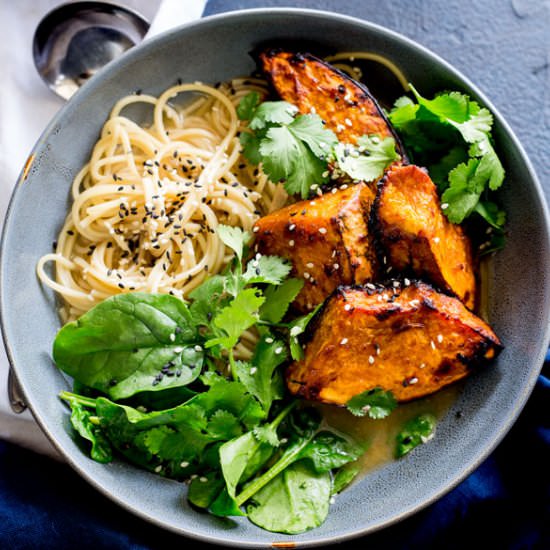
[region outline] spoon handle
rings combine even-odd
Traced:
[[[9,402],[12,410],[17,414],[24,412],[28,408],[20,386],[12,367],[10,365],[8,375],[8,390]]]

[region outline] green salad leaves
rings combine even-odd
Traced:
[[[506,218],[505,213],[491,198],[491,192],[498,190],[504,181],[505,171],[494,149],[491,132],[493,121],[492,114],[466,95],[458,92],[441,93],[430,99],[425,98],[411,85],[415,100],[405,96],[397,100],[388,116],[391,122],[401,136],[412,161],[428,168],[430,175],[439,187],[443,209],[450,221],[459,224],[476,212],[491,228],[494,235],[491,250],[502,246],[504,226]]]
[[[320,525],[325,518],[334,489],[332,476],[345,464],[355,461],[364,451],[364,447],[322,426],[317,411],[298,406],[298,401],[286,399],[280,366],[289,358],[302,356],[300,337],[315,312],[286,322],[287,309],[302,287],[303,282],[289,277],[290,264],[277,256],[251,256],[247,246],[251,236],[238,228],[219,226],[220,239],[234,252],[234,259],[223,273],[211,277],[191,293],[189,304],[171,295],[131,293],[111,297],[59,331],[53,346],[53,357],[59,368],[74,378],[76,391],[60,394],[71,408],[71,422],[77,433],[86,441],[93,459],[103,463],[110,462],[116,454],[147,470],[166,477],[190,481],[188,498],[193,504],[221,516],[247,515],[251,521],[267,529],[285,533],[298,533]],[[236,349],[244,333],[253,328],[260,338],[249,360],[236,359]],[[286,505],[302,510],[300,515],[288,515]]]

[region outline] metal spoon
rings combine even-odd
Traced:
[[[105,65],[141,41],[150,27],[150,23],[138,13],[122,6],[106,2],[84,1],[64,4],[49,12],[40,22],[35,32],[33,42],[33,55],[36,68],[44,81],[56,94],[65,99],[69,99],[86,81]]]

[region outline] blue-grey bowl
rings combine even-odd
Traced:
[[[217,15],[173,30],[141,44],[101,71],[66,104],[41,136],[15,188],[4,227],[1,251],[1,313],[3,334],[10,359],[36,420],[69,464],[100,491],[145,520],[187,536],[218,544],[248,547],[269,547],[275,542],[313,546],[344,541],[390,525],[414,513],[439,498],[472,472],[491,452],[514,423],[532,391],[549,342],[550,282],[546,270],[550,264],[549,217],[541,189],[528,158],[506,122],[478,89],[445,61],[412,41],[382,27],[342,15],[298,9],[260,9]],[[67,411],[56,395],[69,384],[51,362],[51,344],[60,325],[52,293],[41,286],[34,272],[38,257],[51,250],[68,208],[70,182],[88,157],[106,116],[117,99],[138,89],[155,94],[175,83],[176,79],[214,83],[252,72],[255,64],[248,54],[258,43],[280,39],[308,41],[328,51],[365,50],[384,54],[404,70],[408,79],[426,95],[446,88],[467,91],[495,114],[494,136],[508,176],[499,196],[509,216],[507,246],[494,257],[488,279],[488,313],[491,324],[506,346],[494,365],[472,376],[457,393],[457,398],[438,426],[436,437],[403,460],[390,462],[349,487],[333,504],[326,522],[315,530],[291,537],[262,531],[244,518],[226,521],[193,510],[186,502],[184,485],[149,474],[119,460],[106,466],[91,461],[78,446],[70,428]]]

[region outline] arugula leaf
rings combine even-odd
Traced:
[[[386,391],[378,387],[363,392],[351,398],[346,404],[347,409],[356,416],[364,416],[368,414],[369,418],[380,419],[389,415],[397,407],[397,402],[391,391]]]
[[[419,445],[428,441],[433,437],[435,432],[436,420],[434,416],[430,414],[422,414],[408,421],[401,432],[396,436],[396,457],[399,458],[403,456]]]
[[[199,337],[187,306],[179,299],[170,295],[139,293],[127,293],[108,298],[83,315],[76,321],[66,324],[58,333],[53,344],[53,358],[58,367],[79,382],[104,393],[115,399],[127,398],[141,391],[152,391],[189,384],[199,376],[203,362],[203,351],[197,344]]]
[[[351,146],[340,143],[334,147],[334,152],[339,169],[346,173],[354,180],[374,181],[382,176],[385,170],[391,163],[400,158],[395,148],[395,141],[392,137],[388,137],[381,139],[376,135],[365,135],[356,140],[360,148],[355,148]]]

